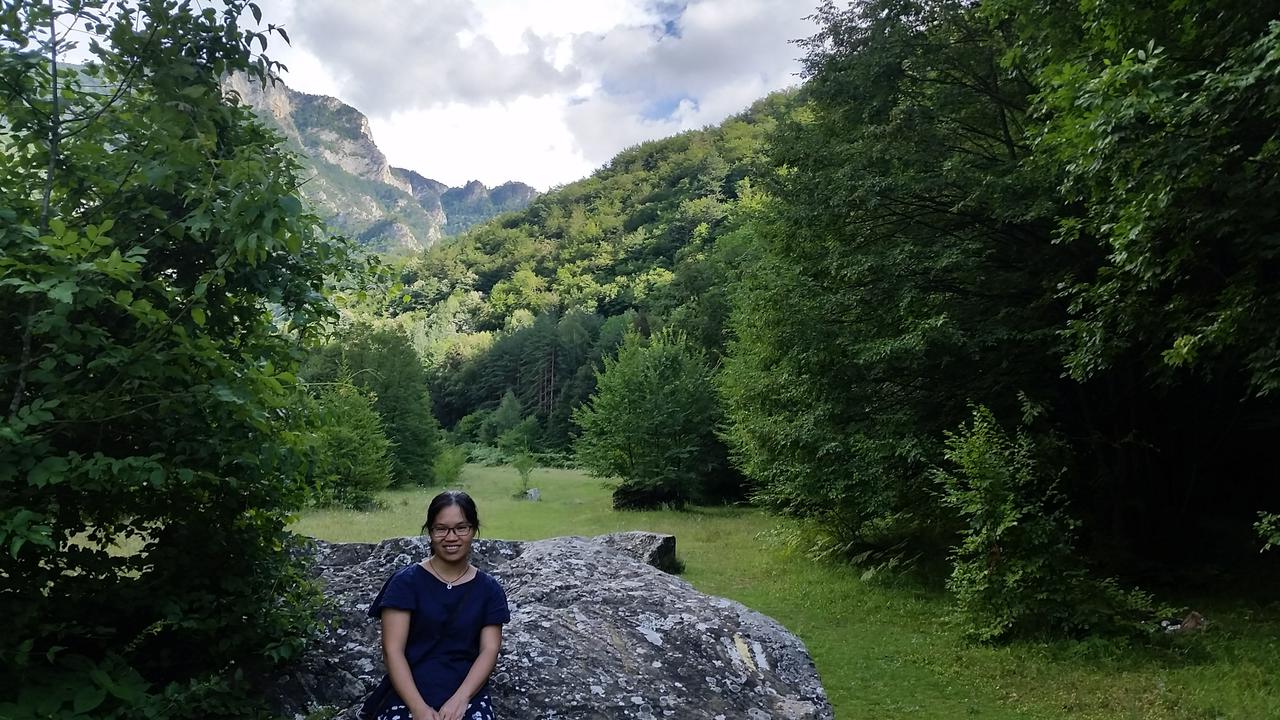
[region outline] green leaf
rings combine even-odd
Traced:
[[[107,695],[106,690],[101,687],[94,685],[81,685],[76,692],[73,701],[73,708],[75,712],[81,714],[86,713],[98,707],[105,699]]]
[[[59,282],[48,291],[48,296],[56,301],[69,304],[73,301],[78,286],[76,282],[71,280],[65,280]]]
[[[204,309],[197,307],[191,308],[191,316],[196,325],[203,327],[206,321],[206,315]]]
[[[36,487],[42,487],[62,481],[69,464],[65,457],[46,457],[35,465],[29,472],[27,478],[29,484]]]

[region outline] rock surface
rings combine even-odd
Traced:
[[[512,623],[505,628],[503,649],[492,680],[494,704],[502,720],[569,720],[602,718],[720,720],[827,720],[834,716],[804,644],[776,622],[733,601],[701,594],[686,582],[652,565],[675,566],[674,537],[643,533],[622,533],[596,538],[569,537],[533,542],[476,540],[472,561],[504,584],[512,610]],[[276,678],[272,692],[285,716],[302,717],[321,707],[340,708],[339,718],[351,718],[364,695],[383,675],[377,624],[364,616],[367,606],[385,578],[396,569],[425,557],[427,541],[417,537],[388,540],[377,544],[316,544],[317,570],[339,612],[327,637],[294,669]]]

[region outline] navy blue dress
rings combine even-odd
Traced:
[[[416,686],[426,703],[434,709],[439,709],[459,688],[478,655],[481,628],[490,625],[501,625],[509,622],[510,614],[504,589],[492,576],[478,570],[472,580],[449,588],[419,563],[415,563],[398,571],[387,581],[370,606],[369,617],[380,618],[383,608],[407,609],[411,614],[405,653],[407,658],[416,658],[430,646],[430,653],[411,667]],[[491,720],[493,713],[487,682],[473,697],[464,717],[468,720]],[[380,720],[409,719],[409,714],[403,701],[393,690],[388,706],[379,716]],[[451,614],[452,618],[448,628],[442,626]]]

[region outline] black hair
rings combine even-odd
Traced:
[[[422,535],[429,534],[430,528],[440,511],[447,507],[455,506],[459,507],[468,523],[472,525],[477,534],[480,529],[480,523],[475,502],[465,491],[444,491],[434,497],[428,506],[426,520],[422,528]]]

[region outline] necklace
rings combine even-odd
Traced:
[[[458,581],[467,574],[470,569],[469,565],[465,567],[460,574],[455,577],[452,581],[445,580],[445,579],[434,566],[432,558],[429,558],[427,562],[431,569],[432,573],[436,575],[436,577],[446,584],[446,589],[451,590]]]

